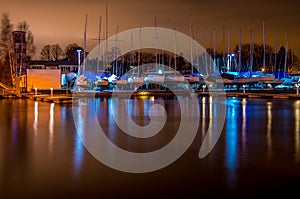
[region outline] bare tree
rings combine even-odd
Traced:
[[[55,61],[60,60],[64,58],[64,52],[58,44],[54,44],[56,45],[52,45],[51,48],[51,60]]]
[[[40,58],[43,60],[45,60],[50,61],[51,59],[51,45],[47,44],[49,45],[45,45],[42,49],[40,54]]]
[[[64,53],[60,46],[57,44],[51,45],[47,44],[49,45],[45,45],[42,49],[40,54],[41,56],[39,57],[43,60],[52,61],[56,61],[60,60],[64,58]]]
[[[11,23],[10,24],[9,14],[7,13],[3,13],[1,21],[1,25],[0,40],[0,54],[1,60],[2,62],[6,60],[6,61],[9,60],[8,53],[8,48],[12,41],[12,35],[13,27]]]
[[[10,86],[12,86],[12,83],[10,63],[9,61],[10,59],[8,51],[12,44],[12,34],[13,26],[11,25],[8,13],[3,13],[1,21],[0,44],[0,82],[1,82]]]

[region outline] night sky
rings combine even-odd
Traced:
[[[199,32],[199,36],[203,30],[207,39],[211,39],[212,31],[216,28],[217,34],[218,51],[222,51],[222,30],[225,26],[227,36],[228,28],[230,29],[230,46],[231,48],[239,42],[239,30],[241,27],[242,33],[242,43],[249,43],[250,29],[252,29],[254,34],[254,41],[257,43],[262,43],[262,26],[263,20],[265,25],[265,32],[267,44],[274,46],[278,42],[278,48],[285,45],[285,38],[288,34],[289,48],[295,51],[299,57],[300,53],[300,3],[296,0],[254,0],[240,1],[232,0],[230,1],[218,0],[121,0],[108,0],[109,12],[109,35],[114,34],[118,26],[121,31],[139,27],[154,26],[154,18],[156,15],[158,27],[173,28],[172,17],[175,18],[177,30],[189,35],[189,27],[190,15],[192,18],[193,30]],[[27,21],[34,35],[35,43],[38,48],[36,55],[39,55],[41,49],[44,45],[57,43],[64,49],[67,44],[75,42],[83,47],[83,40],[85,17],[86,13],[88,15],[87,36],[87,50],[91,50],[98,42],[92,39],[97,37],[98,33],[98,25],[100,16],[102,16],[102,30],[105,31],[105,0],[6,0],[0,0],[0,13],[7,12],[10,16],[11,22],[15,25],[20,21]]]

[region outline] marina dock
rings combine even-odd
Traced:
[[[274,91],[260,90],[256,90],[258,91],[237,92],[239,91],[234,92],[230,91],[226,91],[226,97],[248,98],[252,98],[269,99],[279,99],[296,100],[300,100],[300,94],[297,94],[296,91],[294,93],[290,92],[280,92],[273,90]],[[216,92],[212,91],[210,92],[198,92],[198,96],[218,96],[223,94],[223,92]]]
[[[30,95],[32,96],[28,96],[28,100],[29,99],[36,101],[46,102],[60,104],[73,104],[71,103],[76,102],[77,99],[73,98],[72,95],[56,95],[52,96],[48,95]]]
[[[109,98],[113,96],[126,97],[130,94],[131,97],[145,97],[149,96],[160,97],[171,97],[175,96],[173,92],[167,91],[141,91],[137,92],[120,92],[116,93],[110,92],[90,92],[75,94],[67,94],[63,95],[57,94],[52,96],[50,95],[30,95],[26,98],[36,101],[46,102],[60,104],[71,104],[76,101],[81,97],[85,97],[89,96],[97,98]],[[211,92],[205,91],[207,92],[195,92],[194,94],[200,97],[210,97],[208,96],[217,97],[225,94],[227,96],[225,97],[247,98],[271,99],[298,100],[300,100],[300,95],[295,93],[287,93],[281,92],[283,93],[257,91],[245,92],[235,92],[229,91],[225,92],[209,91]]]
[[[126,90],[114,91],[110,90],[102,91],[87,91],[76,93],[67,92],[64,90],[60,90],[62,91],[57,91],[51,95],[51,93],[42,92],[37,94],[30,93],[22,94],[21,98],[26,99],[37,101],[53,103],[60,104],[71,104],[76,101],[81,97],[86,97],[88,96],[98,98],[109,98],[113,96],[120,97],[139,97],[141,98],[149,96],[160,97],[174,97],[175,95],[172,91],[158,90],[144,90],[136,91]],[[208,96],[216,97],[222,95],[227,97],[248,98],[271,99],[300,100],[300,95],[298,90],[292,89],[254,89],[252,90],[227,90],[220,92],[216,90],[210,90],[212,91],[205,90],[204,92],[201,90],[196,90],[193,94],[200,97],[210,97]],[[0,94],[0,98],[20,98],[16,96],[6,95],[8,94]],[[184,91],[178,93],[182,95],[190,94],[190,92]]]

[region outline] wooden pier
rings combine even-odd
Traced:
[[[32,94],[22,95],[22,98],[29,99],[36,101],[46,102],[60,104],[70,104],[78,102],[78,99],[82,97],[105,98],[109,98],[113,96],[118,97],[145,97],[149,96],[160,97],[172,97],[176,95],[170,91],[138,91],[134,92],[130,91],[102,91],[100,92],[87,92],[63,94],[61,93],[50,95],[52,94],[36,94],[38,95]],[[204,97],[216,97],[220,96],[225,97],[248,98],[269,99],[275,99],[296,100],[300,100],[300,95],[298,91],[298,93],[294,90],[285,91],[275,90],[249,90],[244,92],[242,91],[223,91],[219,92],[215,90],[209,91],[202,91],[194,92],[193,95]],[[190,92],[181,92],[182,95],[186,94],[190,94]],[[8,97],[0,94],[0,98],[6,98]]]
[[[28,98],[33,100],[36,101],[47,102],[59,104],[72,104],[72,103],[77,101],[77,99],[72,97],[71,95],[56,95],[52,96],[48,95],[30,95],[32,96],[28,96]]]

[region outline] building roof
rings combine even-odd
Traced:
[[[42,65],[49,66],[58,65],[56,66],[63,65],[76,65],[79,64],[75,61],[69,61],[65,60],[61,61],[53,61],[37,60],[32,60],[27,64],[32,65]]]

